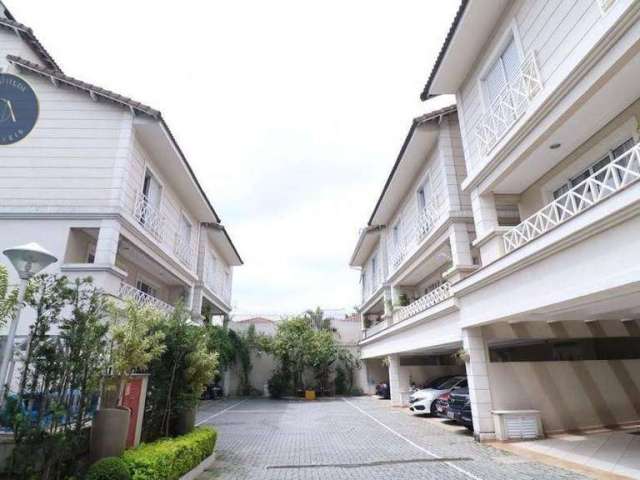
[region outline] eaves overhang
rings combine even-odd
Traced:
[[[420,97],[422,101],[441,94],[455,94],[475,65],[477,58],[481,55],[486,44],[494,32],[496,26],[509,4],[511,0],[462,0],[442,47],[439,53]]]
[[[380,235],[380,231],[384,229],[384,226],[379,225],[377,226],[367,226],[360,231],[357,243],[349,263],[350,267],[363,267],[374,249],[379,240]]]
[[[143,118],[148,121],[139,121],[138,129],[143,129],[145,123],[161,134],[155,138],[165,137],[166,141],[166,147],[171,150],[173,155],[178,157],[181,164],[188,176],[194,190],[198,192],[202,204],[206,206],[207,214],[199,220],[219,224],[221,220],[210,201],[175,137],[159,111],[132,99],[92,84],[87,83],[54,70],[41,66],[20,57],[8,54],[7,60],[22,72],[34,74],[49,79],[55,86],[64,86],[88,95],[95,101],[102,101],[120,106],[129,110],[139,119]],[[222,233],[229,243],[236,262],[243,263],[226,229],[222,226]]]
[[[455,105],[450,105],[415,118],[412,122],[408,133],[369,219],[368,225],[387,224],[391,217],[406,194],[407,189],[414,181],[430,149],[435,145],[439,132],[439,121],[444,116],[456,113],[457,109]]]

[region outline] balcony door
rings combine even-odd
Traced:
[[[145,173],[142,192],[144,197],[144,201],[147,208],[143,209],[142,214],[140,219],[141,223],[144,223],[147,216],[147,210],[151,209],[155,212],[159,211],[161,196],[161,192],[162,188],[160,184],[150,171],[147,169]]]

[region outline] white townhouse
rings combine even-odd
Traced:
[[[33,90],[39,109],[32,131],[18,142],[0,146],[0,245],[2,249],[35,241],[52,252],[59,260],[46,271],[74,277],[91,276],[106,293],[118,298],[130,298],[170,311],[178,301],[185,302],[196,320],[213,315],[227,316],[230,311],[233,271],[242,261],[220,219],[159,111],[125,97],[65,75],[27,27],[16,22],[4,6],[0,11],[0,75],[13,75]],[[14,270],[3,256],[1,260],[17,282]],[[22,321],[18,334],[25,335],[29,322]],[[7,119],[2,110],[0,124]]]
[[[468,374],[475,433],[480,440],[494,438],[496,411],[539,410],[545,433],[602,427],[634,425],[640,421],[640,163],[640,4],[639,0],[464,0],[423,92],[422,100],[441,94],[455,94],[464,158],[459,184],[460,198],[469,198],[474,226],[469,228],[470,255],[477,268],[464,269],[455,281],[449,280],[448,299],[434,298],[401,316],[407,307],[394,311],[381,327],[372,324],[361,343],[364,358],[377,359],[389,356],[389,378],[398,404],[413,372],[408,365],[420,357],[425,364],[437,364],[443,353],[460,352]],[[393,218],[370,221],[371,239],[360,240],[358,250],[393,235]],[[419,270],[424,275],[442,261],[437,253],[423,256]],[[364,322],[369,313],[383,313],[367,299],[378,290],[365,283]],[[351,263],[370,268],[369,252],[356,253]],[[382,289],[398,285],[391,270],[383,274]],[[406,197],[416,196],[415,186],[407,182]],[[513,425],[522,434],[523,425]]]
[[[374,383],[386,380],[390,375],[392,400],[395,405],[407,404],[409,382],[420,382],[433,373],[458,373],[464,369],[447,356],[424,357],[417,353],[429,344],[452,344],[459,341],[459,308],[451,293],[451,286],[477,267],[479,252],[470,246],[475,233],[470,197],[459,188],[466,175],[456,106],[449,106],[414,119],[407,136],[366,227],[361,232],[349,265],[361,268],[362,302],[359,309],[363,324],[363,338],[360,343],[362,359],[389,358],[389,372],[381,371],[380,360],[365,361],[371,390]]]

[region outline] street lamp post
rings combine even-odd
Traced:
[[[9,260],[16,270],[21,280],[19,289],[18,302],[18,306],[14,316],[11,321],[7,338],[2,355],[2,361],[0,365],[0,403],[4,403],[4,394],[6,386],[8,369],[10,361],[13,355],[13,349],[17,330],[23,305],[25,292],[29,279],[57,260],[55,256],[36,243],[30,243],[28,244],[15,247],[4,250],[3,253]]]

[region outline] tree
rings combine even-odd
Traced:
[[[15,314],[16,307],[18,303],[18,289],[10,289],[9,282],[9,277],[7,269],[4,266],[0,265],[0,327],[5,325],[10,318]]]
[[[310,322],[311,326],[316,330],[331,330],[330,319],[324,318],[324,312],[320,307],[316,307],[315,311],[310,309],[305,311],[304,316],[305,319]]]
[[[332,369],[332,367],[338,358],[339,349],[335,339],[331,331],[325,330],[321,330],[313,332],[312,340],[307,349],[307,364],[313,369],[315,378],[318,384],[318,388],[321,393],[327,393],[330,391],[329,384],[329,380]]]
[[[287,381],[291,381],[294,391],[304,388],[303,380],[304,370],[308,366],[309,358],[307,350],[313,342],[314,332],[308,319],[303,317],[291,317],[278,323],[276,334],[272,340],[270,351],[280,360],[280,372]]]
[[[157,326],[165,319],[165,315],[155,308],[147,306],[141,306],[132,300],[127,300],[123,307],[112,305],[111,310],[111,323],[109,329],[109,335],[111,340],[110,363],[111,372],[118,384],[117,401],[118,406],[122,405],[124,389],[130,375],[137,371],[146,369],[149,363],[163,353],[165,349],[163,342],[165,335]]]
[[[18,394],[7,399],[16,446],[9,461],[9,469],[14,478],[65,478],[78,472],[78,456],[86,446],[86,425],[91,408],[95,406],[105,359],[107,328],[104,321],[107,311],[102,293],[94,287],[90,278],[69,282],[67,278],[48,275],[40,275],[31,280],[25,294],[25,303],[35,310],[36,316],[30,328]],[[59,333],[52,336],[53,326],[58,327]]]

